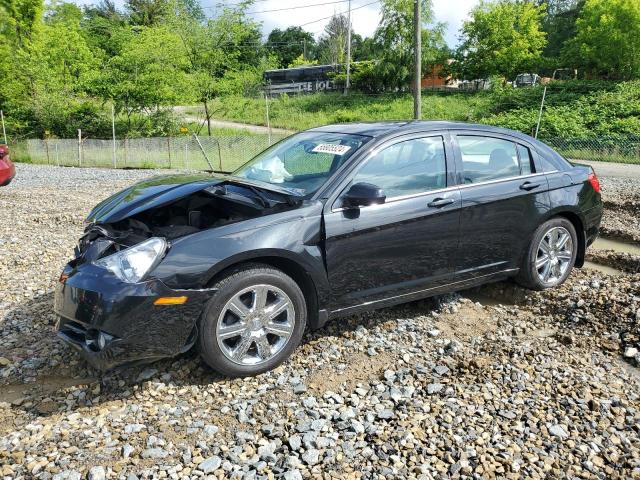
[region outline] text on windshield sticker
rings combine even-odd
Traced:
[[[346,145],[330,144],[319,144],[314,147],[312,151],[318,153],[326,153],[338,155],[343,155],[349,151],[351,147]]]

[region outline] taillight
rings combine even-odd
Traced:
[[[601,189],[600,187],[600,183],[595,173],[593,172],[589,174],[588,179],[589,182],[596,193],[600,193]]]

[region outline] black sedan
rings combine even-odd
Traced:
[[[231,376],[251,375],[270,370],[288,357],[300,342],[305,328],[320,328],[330,319],[513,277],[522,285],[539,290],[564,283],[572,268],[583,264],[586,249],[597,237],[602,211],[599,182],[590,167],[572,164],[541,142],[517,132],[486,126],[444,122],[388,122],[323,126],[294,135],[269,148],[230,175],[192,175],[160,177],[137,184],[110,197],[93,209],[72,261],[62,271],[55,299],[59,336],[81,351],[91,364],[102,369],[179,354],[197,345],[204,360],[214,369]]]

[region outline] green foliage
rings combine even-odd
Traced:
[[[277,28],[271,31],[266,42],[265,47],[276,57],[278,68],[286,68],[293,63],[299,57],[305,56],[305,51],[312,52],[315,46],[315,39],[311,33],[304,30],[300,27],[289,27],[283,30]]]
[[[118,113],[123,112],[129,117],[134,113],[156,110],[165,105],[175,105],[193,99],[194,89],[192,79],[188,73],[188,58],[178,35],[166,26],[157,26],[153,27],[138,27],[128,33],[130,37],[119,54],[108,59],[93,85],[93,91],[103,98],[113,99]]]
[[[296,67],[314,65],[318,65],[319,62],[316,60],[309,60],[303,57],[302,53],[292,61],[288,66],[288,68],[292,68]]]
[[[342,64],[346,62],[347,44],[347,38],[349,29],[349,25],[347,16],[343,14],[334,14],[331,18],[326,26],[317,46],[316,53],[319,62],[323,64]]]
[[[596,137],[636,135],[640,128],[640,81],[619,83],[571,81],[549,84],[540,130],[540,138],[545,139],[557,137],[592,138]],[[412,117],[412,98],[410,94],[362,95],[354,93],[346,97],[338,93],[330,95],[326,93],[294,97],[282,96],[269,102],[271,126],[298,130],[325,124],[355,121],[394,120],[405,120]],[[469,93],[424,92],[422,110],[424,119],[464,121],[485,123],[517,130],[530,134],[535,130],[542,93],[542,87],[524,89],[497,88],[493,91]],[[218,115],[227,119],[256,124],[265,124],[263,100],[234,97],[226,97],[215,101],[214,106]]]
[[[512,0],[499,0],[495,2],[483,1],[471,11],[471,20],[464,23],[461,32],[461,44],[458,48],[454,67],[461,78],[471,79],[486,78],[492,75],[500,75],[512,79],[518,74],[530,70],[541,58],[542,49],[546,46],[545,34],[540,23],[544,17],[544,6],[537,7],[531,3]]]
[[[379,78],[379,83],[386,90],[407,89],[413,74],[414,56],[413,39],[414,35],[413,22],[413,0],[383,0],[382,5],[382,18],[374,36],[379,54],[379,60],[376,64],[376,74]],[[437,24],[427,27],[432,21],[433,13],[431,0],[421,0],[422,36],[422,58],[423,74],[432,64],[445,60],[448,51],[443,35],[445,25]]]
[[[615,79],[631,79],[640,77],[640,2],[636,0],[586,0],[583,8],[576,23],[576,37],[568,43],[564,53],[567,61],[576,60],[591,76]]]

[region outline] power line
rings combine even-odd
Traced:
[[[322,6],[347,2],[348,0],[334,0],[332,1],[304,5],[289,7],[256,11],[249,11],[244,13],[248,15],[251,14],[257,14],[290,10],[300,9],[319,6]],[[203,7],[201,8],[206,9],[216,9],[227,6],[230,7],[238,6],[240,4],[217,4],[219,5]]]
[[[325,17],[312,21],[304,23],[297,26],[301,27],[315,23],[325,20],[329,19],[336,15],[343,15],[348,12],[341,12],[336,14],[335,14]],[[361,5],[357,7],[351,8],[351,11],[357,10],[368,6],[380,2],[380,0],[375,0],[375,1],[365,4]]]
[[[261,11],[245,12],[248,14],[258,14],[263,13],[274,12],[299,9],[312,7],[328,5],[348,2],[350,0],[335,0],[333,1],[311,4],[276,9],[266,10]]]

